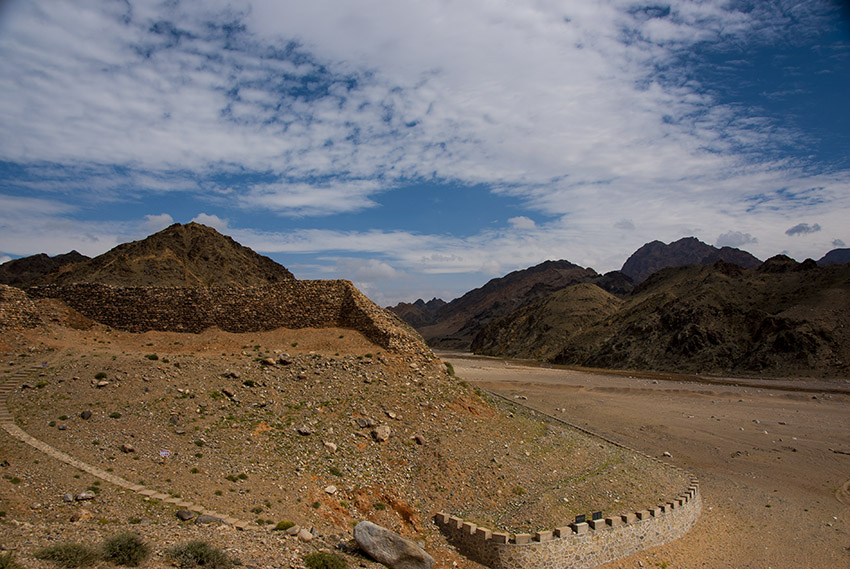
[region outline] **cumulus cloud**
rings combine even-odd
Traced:
[[[156,215],[152,214],[146,215],[143,225],[146,232],[153,233],[162,230],[174,223],[172,216],[166,213]]]
[[[519,216],[508,219],[508,221],[513,228],[521,230],[532,229],[536,228],[536,223],[528,217],[524,216]]]
[[[842,248],[846,247],[846,246],[845,242],[840,239],[834,239],[832,242],[832,246],[836,248]]]
[[[218,216],[204,213],[200,213],[190,221],[211,227],[222,233],[226,232],[228,229],[228,224],[227,220],[223,219]]]
[[[338,259],[335,264],[335,273],[342,277],[358,283],[370,283],[388,280],[395,280],[401,277],[401,273],[386,262],[374,259],[345,258],[347,259]]]
[[[817,223],[810,225],[807,223],[800,223],[786,230],[785,234],[790,236],[808,234],[815,233],[821,231],[821,226]]]
[[[636,228],[634,222],[630,219],[622,219],[615,223],[614,227],[626,231],[634,231]]]
[[[736,231],[730,231],[718,236],[715,245],[718,247],[731,247],[735,248],[754,243],[758,243],[758,239],[747,233]]]

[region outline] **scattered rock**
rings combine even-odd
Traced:
[[[93,492],[89,491],[85,491],[76,495],[75,498],[76,501],[89,501],[94,499],[95,498],[95,494]]]
[[[303,436],[307,436],[312,434],[312,430],[308,427],[306,426],[302,426],[297,428],[297,432],[301,435]]]
[[[74,501],[74,497],[73,493],[69,492],[68,492],[63,495],[63,502],[69,503]]]
[[[224,521],[220,518],[214,516],[203,514],[199,514],[195,519],[194,523],[199,525],[208,524],[224,524]]]
[[[390,427],[385,425],[381,425],[372,431],[371,434],[374,440],[378,442],[383,442],[387,441],[390,437],[391,431]]]
[[[102,381],[99,381],[95,384],[96,388],[102,388],[107,386],[111,383],[110,382],[105,380],[100,380]]]
[[[296,524],[296,525],[293,526],[287,529],[284,533],[289,536],[297,536],[301,530],[300,526]]]
[[[170,424],[175,426],[179,424],[180,420],[179,415],[175,414],[172,414],[169,418],[169,420]]]
[[[283,366],[287,366],[292,364],[293,362],[290,357],[288,353],[282,353],[278,358],[278,364]]]
[[[412,437],[416,444],[421,446],[425,444],[425,439],[422,435],[418,434],[417,434]]]
[[[84,508],[80,508],[71,515],[70,521],[75,523],[82,521],[86,521],[94,519],[94,514],[90,511]]]
[[[131,444],[123,443],[120,448],[123,453],[134,453],[135,451],[134,447]]]
[[[392,569],[429,569],[433,566],[434,560],[426,551],[413,542],[387,529],[367,521],[362,521],[354,529],[354,538],[360,548],[374,559]]]
[[[301,528],[297,535],[298,539],[303,542],[309,542],[313,540],[314,536],[310,531],[305,528]]]
[[[335,453],[337,451],[338,447],[335,443],[326,441],[323,444],[325,448],[329,450],[331,453]]]
[[[337,487],[333,485],[329,485],[324,488],[324,492],[325,492],[330,495],[334,495],[337,491]]]
[[[90,419],[92,415],[92,413],[90,410],[86,410],[80,413],[80,415],[81,419],[86,420]]]
[[[234,395],[235,394],[231,391],[225,388],[222,388],[221,391],[225,396],[231,399],[233,399]]]
[[[195,513],[189,510],[181,509],[176,512],[176,517],[182,521],[187,521],[192,519],[195,517]]]
[[[664,452],[663,452],[662,456],[668,458],[672,458],[672,454],[666,451]]]
[[[270,366],[274,366],[276,362],[275,361],[274,359],[269,357],[270,358],[265,358],[261,360],[261,364],[263,365]]]
[[[58,430],[62,431],[67,430],[68,427],[67,426],[65,423],[61,423],[57,426]]]

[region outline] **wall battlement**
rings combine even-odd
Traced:
[[[214,326],[226,331],[238,333],[286,328],[312,328],[339,327],[356,329],[379,346],[394,352],[427,352],[427,347],[419,335],[394,315],[376,305],[347,280],[301,280],[256,287],[115,287],[107,285],[87,283],[33,287],[27,290],[29,298],[56,298],[87,317],[99,323],[130,332],[163,331],[197,333]]]
[[[625,513],[579,523],[567,523],[560,527],[538,531],[533,534],[513,534],[493,531],[444,512],[438,513],[433,520],[441,531],[460,553],[473,560],[492,569],[587,569],[631,555],[647,548],[675,540],[687,533],[696,523],[702,511],[702,501],[698,479],[692,474],[620,443],[563,420],[535,410],[536,414],[569,426],[612,444],[648,458],[665,468],[670,468],[687,474],[688,486],[669,501],[639,511]],[[492,395],[516,405],[512,400],[489,391]]]

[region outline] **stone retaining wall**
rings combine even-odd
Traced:
[[[435,522],[446,537],[463,555],[492,569],[587,569],[631,555],[647,548],[672,541],[686,534],[696,523],[702,511],[702,503],[698,479],[692,474],[617,442],[553,416],[534,410],[534,413],[576,429],[614,445],[653,460],[661,467],[675,469],[687,475],[689,485],[674,498],[664,503],[639,511],[626,513],[580,523],[569,523],[561,527],[538,531],[534,534],[512,534],[496,532],[442,512],[435,515]],[[488,392],[514,405],[518,404],[505,397]]]
[[[26,291],[31,298],[56,298],[94,321],[122,330],[140,332],[152,330],[197,333],[214,326],[226,331],[239,333],[283,328],[306,328],[340,327],[357,329],[377,345],[396,352],[428,350],[421,337],[394,315],[377,306],[346,280],[301,280],[256,287],[114,287],[100,284],[80,283],[70,285],[33,287]]]
[[[42,323],[35,306],[30,298],[21,290],[17,288],[5,285],[0,285],[0,331],[7,330],[17,330],[37,327]]]

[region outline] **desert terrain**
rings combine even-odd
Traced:
[[[850,382],[748,380],[744,386],[693,381],[681,376],[671,379],[622,373],[610,374],[550,367],[441,351],[440,356],[451,363],[459,376],[480,387],[593,431],[654,456],[670,453],[669,461],[699,476],[705,509],[696,527],[682,539],[603,566],[607,569],[643,567],[692,568],[744,568],[761,569],[850,567]]]

